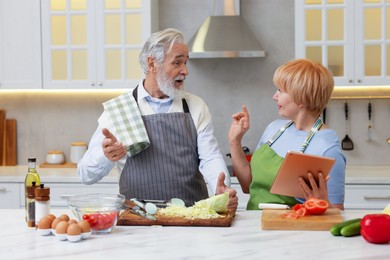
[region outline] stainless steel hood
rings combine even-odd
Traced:
[[[191,39],[188,44],[190,54],[190,58],[229,58],[252,57],[265,57],[266,53],[262,48],[253,34],[249,29],[247,25],[240,15],[240,0],[215,0],[211,2],[212,6],[211,7],[213,15],[207,17],[196,33]]]

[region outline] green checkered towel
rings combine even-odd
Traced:
[[[131,92],[129,92],[103,103],[104,109],[107,114],[112,127],[110,130],[120,143],[126,146],[128,156],[132,156],[144,150],[150,146],[150,142],[137,104]]]

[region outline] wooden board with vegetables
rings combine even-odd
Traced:
[[[187,207],[185,206],[184,201],[176,198],[171,199],[167,206],[159,209],[151,203],[143,203],[134,198],[129,201],[128,200],[123,204],[128,208],[120,214],[117,225],[130,226],[130,225],[137,226],[141,225],[146,226],[156,225],[167,226],[200,226],[227,227],[231,226],[232,221],[235,215],[235,210],[228,209],[229,197],[229,193],[227,192],[196,202],[193,206]]]
[[[156,215],[156,220],[150,220],[134,214],[130,212],[120,215],[118,220],[117,225],[122,226],[150,226],[154,225],[169,226],[198,226],[221,227],[230,227],[235,215],[235,211],[230,210],[226,213],[220,214],[222,216],[218,218],[207,219],[203,219],[197,218],[193,219],[189,219],[182,217],[174,217],[168,216]]]
[[[303,217],[297,218],[286,218],[285,215],[294,211],[295,210],[273,209],[264,209],[262,213],[261,226],[263,230],[310,230],[325,231],[329,231],[332,226],[339,223],[343,222],[343,218],[341,214],[339,209],[335,208],[328,208],[324,214],[318,215],[308,215]]]

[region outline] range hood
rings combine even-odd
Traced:
[[[240,15],[240,0],[214,0],[210,1],[212,14],[211,16],[207,17],[196,33],[191,39],[188,44],[190,58],[229,58],[252,57],[265,57],[266,54],[245,22]]]

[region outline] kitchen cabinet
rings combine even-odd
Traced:
[[[14,183],[0,182],[0,209],[3,208],[20,208],[22,203],[21,200],[23,199],[24,201],[24,188],[23,186],[21,191],[20,188],[21,188],[18,183]],[[21,198],[20,195],[22,192],[23,196]],[[23,200],[23,204],[24,206],[24,202]]]
[[[43,84],[45,89],[66,89],[125,88],[136,86],[143,74],[138,61],[138,56],[145,41],[157,27],[157,10],[158,0],[115,0],[64,0],[60,1],[50,0],[42,0],[42,37],[43,59]]]
[[[0,0],[0,89],[17,89],[42,88],[41,71],[41,52],[40,37],[41,33],[40,26],[40,0],[32,0],[28,1],[20,0]]]
[[[388,85],[390,75],[390,1],[383,0],[295,0],[295,42],[296,58],[308,58],[324,64],[330,69],[335,77],[335,86],[359,86]]]
[[[366,185],[351,185],[346,185],[345,208],[350,209],[374,209],[383,210],[390,202],[390,185],[379,185],[381,184],[376,185],[372,184]]]

